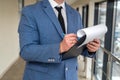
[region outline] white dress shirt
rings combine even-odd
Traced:
[[[57,17],[58,17],[58,11],[54,8],[56,7],[60,7],[61,5],[62,9],[61,12],[64,20],[65,26],[65,30],[67,34],[67,20],[66,11],[65,2],[64,2],[61,4],[59,4],[53,0],[49,0],[49,2],[53,9]]]

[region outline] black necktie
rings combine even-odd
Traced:
[[[63,17],[61,11],[62,7],[55,7],[55,8],[58,12],[58,19],[62,28],[62,29],[65,34],[65,25]]]

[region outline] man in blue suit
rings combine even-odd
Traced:
[[[78,66],[76,57],[71,59],[63,60],[61,55],[65,52],[69,50],[77,41],[77,37],[76,34],[77,30],[82,28],[81,18],[78,12],[72,8],[67,4],[66,4],[64,0],[43,0],[33,5],[28,6],[24,8],[23,8],[21,16],[21,18],[18,31],[19,32],[20,48],[20,55],[26,62],[26,66],[25,68],[23,80],[78,80],[77,71],[77,66]],[[86,45],[86,48],[82,54],[84,56],[93,57],[95,53],[95,51],[97,51],[100,45],[100,41],[96,39],[97,40],[95,40],[91,42]],[[61,24],[61,23],[58,18],[61,15],[57,12],[59,11],[55,8],[53,8],[57,6],[57,7],[61,7],[62,5],[62,10],[61,12],[63,19],[62,18],[64,24]],[[64,25],[64,29],[62,29],[63,27],[61,26]]]

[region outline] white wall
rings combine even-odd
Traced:
[[[25,6],[35,3],[36,3],[37,0],[25,0],[25,4],[24,2]]]
[[[18,35],[17,31],[19,18],[18,9],[18,4],[17,0],[0,0],[0,76],[2,76],[2,75],[7,69],[18,57],[18,50],[19,52],[18,43]]]
[[[18,4],[18,0],[0,0],[0,79],[2,76],[10,67],[18,58],[19,56],[19,44],[18,35],[17,31],[20,17]],[[27,5],[35,2],[37,0],[25,0],[25,5]]]

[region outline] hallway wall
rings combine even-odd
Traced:
[[[18,1],[16,0],[0,0],[0,76],[2,76],[2,75],[7,69],[18,57],[18,50],[19,52],[18,43],[18,35],[17,31],[19,19],[18,6]]]
[[[18,59],[19,55],[19,46],[18,33],[17,31],[20,17],[19,8],[18,0],[0,0],[0,79],[4,73],[9,69],[9,66],[10,68],[12,64]],[[25,5],[27,5],[35,2],[37,0],[25,0]]]
[[[25,0],[25,4],[24,2],[25,6],[28,5],[35,3],[36,3],[37,0]]]

